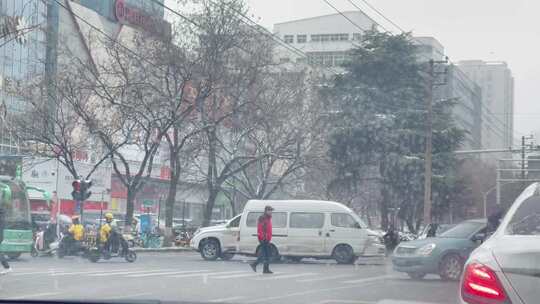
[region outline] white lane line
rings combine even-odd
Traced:
[[[104,297],[105,300],[110,300],[127,299],[134,299],[138,297],[150,295],[152,295],[152,293],[148,292],[144,292],[146,293],[142,293],[127,295],[116,296],[110,297]]]
[[[83,275],[96,276],[107,273],[107,274],[116,273],[119,271],[101,270],[99,271],[88,271],[68,272],[63,272],[51,274],[55,276],[74,275]],[[125,272],[125,270],[121,271],[124,272]]]
[[[150,273],[138,274],[128,275],[124,277],[135,278],[141,277],[158,276],[170,275],[183,274],[199,274],[204,272],[208,272],[210,270],[194,270],[190,271],[186,271],[164,272]]]
[[[358,274],[347,274],[345,275],[339,275],[326,277],[314,278],[297,280],[296,282],[304,283],[309,282],[315,282],[319,281],[332,280],[346,278],[356,276],[358,276]]]
[[[167,277],[178,278],[192,277],[199,276],[204,276],[204,275],[208,276],[223,275],[239,273],[245,273],[245,270],[241,270],[243,271],[229,271],[225,272],[207,273],[201,273],[191,274],[175,275],[169,276]]]
[[[272,280],[287,279],[300,277],[311,276],[316,275],[316,273],[301,273],[299,274],[281,275],[279,275],[275,276],[271,275],[256,279],[257,280]]]
[[[397,276],[393,275],[381,275],[383,276],[379,276],[373,277],[360,279],[356,280],[351,280],[345,281],[342,283],[352,284],[368,282],[374,281],[387,279],[394,278],[398,278]]]
[[[15,271],[11,274],[10,275],[16,276],[29,275],[44,274],[61,273],[65,272],[66,271],[61,271],[57,272],[57,270],[53,269],[47,271],[31,272],[25,272],[27,273],[21,272],[15,272]]]
[[[35,298],[39,298],[57,295],[62,294],[62,292],[45,292],[47,293],[42,293],[26,295],[22,296],[12,297],[5,298],[5,300],[13,300],[26,299]]]
[[[249,272],[251,273],[235,274],[229,275],[215,276],[211,278],[213,279],[228,279],[239,278],[248,277],[261,276],[261,274],[259,273]],[[274,274],[280,274],[275,272]]]
[[[242,299],[246,297],[243,296],[234,296],[236,297],[221,298],[208,301],[212,303],[229,302],[234,302]]]
[[[371,281],[366,284],[352,285],[335,287],[331,288],[321,289],[313,289],[301,292],[292,293],[283,295],[264,298],[257,298],[259,299],[243,302],[246,303],[252,303],[267,302],[291,297],[302,296],[310,294],[322,293],[327,292],[345,289],[356,288],[360,287],[358,286],[363,286],[363,287],[376,284],[376,280]]]
[[[130,271],[120,271],[110,272],[102,271],[98,273],[88,275],[91,276],[99,277],[104,276],[125,275],[134,274],[147,273],[164,271],[164,269],[160,269],[158,270],[150,270]]]

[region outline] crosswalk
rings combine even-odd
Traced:
[[[75,276],[80,277],[85,277],[89,279],[108,278],[141,279],[150,278],[166,278],[191,280],[195,279],[210,280],[243,280],[268,281],[289,280],[298,283],[314,283],[326,281],[331,281],[336,282],[341,281],[345,283],[362,282],[361,276],[357,273],[353,273],[334,275],[322,272],[300,272],[292,270],[282,271],[275,271],[273,275],[264,275],[260,273],[255,273],[249,269],[239,270],[213,269],[188,269],[160,268],[156,269],[146,268],[116,269],[86,270],[78,270],[63,268],[51,268],[40,271],[20,270],[12,273],[12,276],[22,278],[33,277],[37,276],[42,277],[67,278]]]

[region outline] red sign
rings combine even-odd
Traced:
[[[160,172],[160,179],[165,180],[170,180],[171,178],[171,169],[167,166],[162,166]]]
[[[141,10],[137,8],[127,5],[124,0],[116,0],[115,7],[115,15],[119,23],[133,26],[141,28],[147,31],[152,32],[170,37],[171,29],[170,24],[162,19],[156,18]]]

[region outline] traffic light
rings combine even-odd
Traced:
[[[92,194],[92,192],[88,190],[90,189],[92,185],[92,181],[90,180],[84,180],[83,182],[82,180],[80,192],[81,192],[81,201],[84,201],[88,199]]]
[[[76,180],[72,182],[73,191],[71,193],[72,197],[74,201],[81,201],[81,184],[80,180]]]
[[[92,192],[88,190],[90,189],[92,185],[92,181],[88,180],[82,180],[84,181],[76,180],[72,182],[73,191],[71,193],[72,196],[74,201],[77,201],[82,202],[86,200],[90,197],[92,193]]]

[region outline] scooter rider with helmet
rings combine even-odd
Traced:
[[[111,249],[114,249],[113,244],[118,244],[123,248],[119,255],[123,256],[128,250],[128,245],[119,232],[112,226],[112,222],[114,218],[113,213],[105,213],[105,224],[102,225],[100,229],[100,241],[103,245],[103,248],[108,251],[114,251]]]

